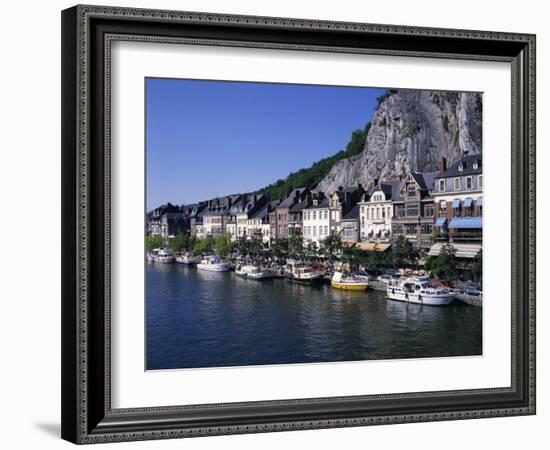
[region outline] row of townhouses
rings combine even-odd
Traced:
[[[472,259],[481,247],[483,199],[482,193],[483,181],[481,156],[470,154],[448,167],[444,158],[440,161],[438,171],[423,173],[412,172],[401,178],[390,180],[375,180],[373,187],[367,192],[361,185],[349,187],[340,187],[333,193],[312,192],[305,188],[295,189],[282,201],[272,201],[262,194],[235,194],[185,206],[164,205],[148,213],[147,220],[147,234],[169,237],[188,230],[195,238],[216,237],[229,232],[233,238],[259,236],[267,246],[275,239],[287,239],[295,233],[300,233],[306,243],[313,242],[318,244],[329,235],[339,235],[345,244],[380,244],[384,249],[396,236],[403,235],[420,249],[436,256],[444,243],[451,242],[457,248],[458,256]]]

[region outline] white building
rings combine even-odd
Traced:
[[[310,242],[315,242],[317,245],[327,237],[331,232],[330,204],[329,199],[323,198],[324,199],[314,198],[312,200],[312,204],[303,209],[302,213],[304,245]]]
[[[359,204],[360,238],[361,242],[381,242],[388,241],[390,237],[393,213],[392,201],[392,197],[399,188],[401,181],[397,180],[383,181],[376,185],[370,194],[365,193]]]

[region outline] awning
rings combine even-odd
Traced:
[[[468,244],[455,243],[451,244],[447,243],[436,243],[431,246],[427,256],[437,256],[440,254],[441,250],[444,245],[450,245],[455,248],[456,252],[456,257],[470,259],[474,259],[481,249],[481,244],[477,244],[467,243]]]
[[[466,198],[464,201],[464,207],[466,208],[470,208],[472,205],[472,198]]]
[[[449,224],[449,228],[454,229],[482,229],[482,217],[470,217],[468,218],[453,218]]]
[[[442,227],[446,225],[447,221],[447,219],[445,218],[438,218],[436,221],[435,226],[438,227]]]
[[[359,243],[358,242],[357,247],[364,251],[372,251],[383,252],[390,248],[391,244],[387,243]]]
[[[482,207],[483,205],[483,197],[478,197],[476,201],[476,205],[479,207]]]
[[[453,199],[453,208],[460,208],[460,201],[459,199],[455,199],[454,201]]]

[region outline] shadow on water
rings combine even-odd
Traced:
[[[148,264],[147,272],[147,369],[189,368],[385,359],[481,355],[481,308],[471,307],[456,302],[446,307],[433,307],[386,300],[384,293],[372,290],[365,292],[340,291],[325,285],[306,285],[278,279],[260,281],[243,279],[230,272],[209,272],[190,267],[176,265]]]

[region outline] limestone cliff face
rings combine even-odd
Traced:
[[[403,175],[412,170],[421,172],[437,170],[438,163],[442,157],[446,157],[450,165],[464,154],[478,154],[482,152],[481,93],[471,93],[403,90],[398,90],[389,95],[380,105],[374,115],[363,152],[351,158],[342,160],[333,166],[330,172],[318,185],[315,190],[331,192],[342,186],[348,186],[362,183],[364,187],[372,186],[374,179],[388,179]]]

